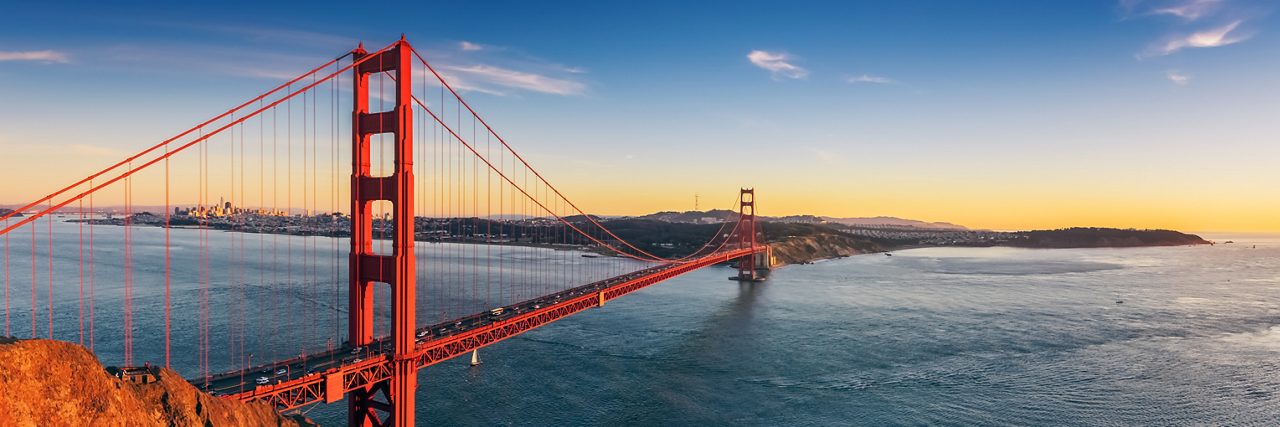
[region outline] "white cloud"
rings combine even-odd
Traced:
[[[776,53],[760,50],[752,50],[747,57],[751,63],[763,69],[770,71],[773,78],[777,79],[781,78],[798,79],[804,78],[808,75],[808,71],[789,62],[793,59],[787,53]]]
[[[1247,40],[1251,35],[1240,35],[1236,30],[1243,21],[1238,20],[1220,27],[1171,38],[1164,43],[1148,50],[1144,56],[1161,56],[1171,54],[1187,48],[1204,48],[1224,46],[1241,42]]]
[[[479,44],[474,43],[467,41],[460,41],[459,44],[459,48],[463,51],[477,51],[484,50],[485,47]]]
[[[39,51],[0,51],[0,61],[26,61],[52,63],[67,63],[71,60],[66,53],[52,50],[41,50]]]
[[[449,80],[451,84],[458,84],[460,88],[498,94],[502,93],[489,89],[483,89],[485,84],[557,95],[578,95],[585,92],[586,86],[581,82],[547,76],[530,72],[513,70],[489,65],[470,65],[468,66],[443,66],[455,77]]]
[[[1194,21],[1202,17],[1209,15],[1215,11],[1224,3],[1223,0],[1189,0],[1154,8],[1149,13],[1157,15],[1168,15],[1177,17],[1189,21]]]
[[[1228,0],[1118,0],[1118,8],[1122,19],[1126,19],[1150,16],[1170,16],[1182,19],[1187,22],[1192,22],[1215,14],[1227,8]]]
[[[895,83],[896,81],[882,76],[878,76],[867,74],[862,74],[862,75],[851,77],[846,80],[850,83],[859,84],[859,83],[882,84],[888,84]]]
[[[1191,76],[1180,72],[1175,70],[1171,70],[1166,72],[1166,77],[1173,83],[1180,86],[1184,86],[1190,83]]]
[[[498,96],[507,96],[506,92],[483,86],[471,82],[457,74],[441,67],[439,71],[440,75],[448,84],[452,88],[460,92],[475,92]],[[428,85],[436,88],[440,83],[434,79],[428,79]]]

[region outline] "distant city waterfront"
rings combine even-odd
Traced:
[[[228,231],[306,236],[323,236],[338,237],[350,235],[351,217],[343,212],[302,212],[294,213],[268,208],[243,208],[234,206],[229,202],[221,201],[211,206],[174,207],[170,216],[145,211],[127,214],[112,211],[84,220],[97,225],[114,225],[163,226],[167,223],[173,227],[200,227]],[[500,244],[504,243],[592,245],[584,239],[575,239],[571,242],[552,241],[550,229],[562,223],[552,218],[533,217],[517,219],[492,219],[472,217],[450,218],[416,217],[415,222],[415,241],[479,242]],[[372,222],[374,238],[389,238],[393,230],[389,213]]]

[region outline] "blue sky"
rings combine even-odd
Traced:
[[[598,2],[474,2],[379,4],[353,10],[352,3],[273,5],[251,3],[116,5],[102,3],[6,4],[0,23],[0,145],[20,154],[0,160],[0,167],[49,182],[71,181],[70,172],[38,167],[52,152],[74,156],[65,167],[84,172],[140,149],[362,42],[382,46],[403,34],[432,60],[448,69],[479,109],[554,182],[603,213],[692,208],[692,193],[732,195],[737,186],[756,186],[769,214],[893,215],[995,228],[1079,225],[1160,226],[1202,230],[1279,229],[1275,197],[1280,75],[1275,3],[1252,0],[1111,0],[1101,1]],[[46,190],[22,188],[0,193],[0,200],[15,202]]]

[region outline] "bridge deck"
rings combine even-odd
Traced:
[[[418,329],[417,345],[410,358],[418,369],[444,361],[602,304],[607,301],[694,270],[764,251],[764,246],[726,251],[688,262],[665,264],[578,287],[506,307],[500,316],[485,312]],[[366,347],[356,348],[346,346],[322,353],[259,366],[246,371],[237,371],[211,376],[208,389],[213,393],[245,401],[266,401],[282,409],[290,409],[318,402],[335,402],[342,399],[347,392],[373,384],[390,377],[390,340],[382,339]],[[254,381],[263,376],[272,384],[257,385]]]

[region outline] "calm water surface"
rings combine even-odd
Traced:
[[[1195,247],[1059,250],[980,248],[921,249],[848,258],[780,269],[767,282],[743,286],[725,279],[733,272],[722,266],[694,272],[480,351],[483,364],[472,368],[462,358],[422,370],[417,398],[418,422],[423,425],[1147,425],[1276,425],[1280,410],[1280,239],[1275,236],[1208,236],[1237,244]],[[282,285],[286,291],[257,294],[263,287],[240,288],[250,303],[315,314],[317,341],[339,328],[345,317],[330,301],[345,301],[323,268],[313,275],[323,280]],[[193,346],[196,288],[191,283],[175,284],[175,308],[185,320],[175,322],[175,366],[186,374],[198,372]],[[9,244],[14,251],[13,327],[20,338],[30,334],[28,266],[21,258],[30,248],[27,237]],[[76,342],[75,288],[59,279],[55,291],[55,313],[55,337]],[[75,228],[60,223],[54,227],[57,278],[76,277],[74,246]],[[137,321],[147,331],[164,324],[154,308],[162,301],[155,282],[142,281],[136,291]],[[99,315],[98,352],[108,363],[119,357],[118,309]],[[142,243],[139,270],[164,271],[153,256],[159,229],[136,233]],[[327,426],[345,424],[345,403],[308,409],[307,415]],[[98,304],[119,304],[120,287],[108,283],[113,266],[105,266],[99,274]],[[273,331],[250,321],[245,347],[259,354],[294,350],[262,349],[256,337]],[[264,276],[273,263],[250,258],[241,277]],[[575,257],[526,251],[495,256],[551,257],[576,263]],[[138,333],[139,347],[158,348],[155,334]],[[237,344],[217,330],[212,340],[220,349]],[[228,355],[213,354],[214,369],[235,365]],[[312,246],[344,251],[345,245],[324,240]],[[99,227],[98,237],[107,243],[116,227]],[[159,356],[144,351],[134,357],[154,360]],[[234,318],[235,313],[215,312],[213,317]]]
[[[430,368],[422,374],[418,415],[421,422],[446,425],[1129,425],[1274,425],[1280,418],[1280,240],[1265,237],[1231,236],[1239,243],[1209,247],[1063,250],[979,249],[923,249],[856,257],[782,269],[769,282],[745,287],[725,280],[729,270],[716,268],[679,278],[483,351],[484,365],[469,369],[462,360]]]

